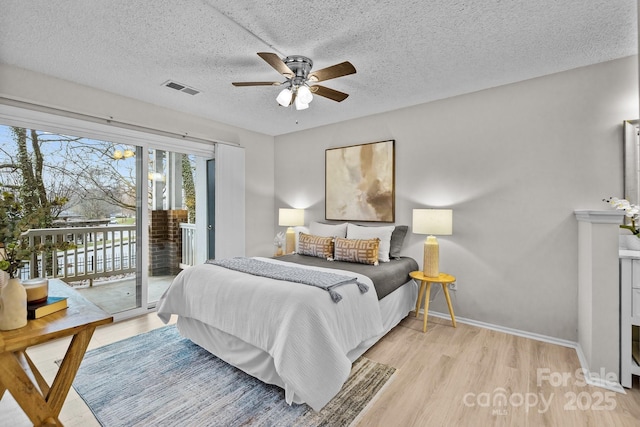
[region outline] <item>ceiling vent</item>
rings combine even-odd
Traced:
[[[177,90],[186,93],[190,95],[195,95],[200,93],[200,91],[191,87],[178,83],[174,81],[169,80],[164,83],[163,82],[163,86]]]

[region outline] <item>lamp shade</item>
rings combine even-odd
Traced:
[[[440,235],[452,235],[452,231],[453,227],[452,222],[452,209],[413,209],[412,233],[417,234]]]
[[[305,104],[309,104],[312,100],[313,96],[308,86],[303,85],[298,88],[297,93],[297,99],[299,99],[301,103]]]
[[[294,103],[296,110],[303,110],[309,108],[309,104],[307,103],[305,103],[298,97],[297,96],[294,102]]]
[[[288,107],[290,105],[293,94],[291,90],[288,88],[284,88],[279,94],[276,99],[279,104],[284,107]]]
[[[279,208],[279,226],[286,226],[291,227],[304,225],[304,209]]]

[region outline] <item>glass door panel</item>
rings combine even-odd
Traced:
[[[87,298],[105,310],[113,314],[141,308],[142,282],[140,274],[138,207],[139,189],[139,148],[114,142],[53,133],[40,130],[0,125],[0,164],[11,166],[0,168],[0,187],[3,203],[10,197],[20,205],[17,219],[13,218],[10,224],[20,224],[30,247],[48,248],[32,254],[19,273],[23,279],[39,277],[57,278],[78,290]],[[1,233],[4,245],[17,237]]]
[[[148,151],[148,180],[149,238],[148,242],[149,252],[149,281],[148,304],[154,305],[175,277],[182,269],[194,264],[197,258],[196,231],[196,156],[151,148]]]

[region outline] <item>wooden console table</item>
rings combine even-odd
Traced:
[[[113,317],[83,297],[76,291],[57,279],[49,279],[49,294],[53,296],[68,296],[68,308],[28,322],[23,328],[7,331],[0,331],[0,400],[6,391],[9,391],[35,426],[46,425],[62,425],[58,417],[91,338],[97,326],[113,322]],[[49,386],[26,352],[26,348],[53,340],[69,336],[73,337],[51,387]]]

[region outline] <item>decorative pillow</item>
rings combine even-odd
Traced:
[[[400,257],[400,252],[406,235],[408,230],[408,225],[399,225],[401,226],[396,226],[391,236],[390,245],[390,257],[395,258]]]
[[[369,227],[367,226],[360,226],[349,223],[347,227],[347,232],[346,237],[349,239],[369,239],[378,238],[380,241],[378,258],[380,262],[389,262],[390,244],[392,234],[396,226],[384,226],[380,227],[374,226]]]
[[[309,226],[310,234],[318,236],[329,237],[346,237],[347,231],[347,223],[339,224],[335,225],[316,222],[311,222]]]
[[[298,242],[298,254],[318,257],[327,259],[328,258],[333,257],[334,249],[334,237],[324,237],[302,233],[300,232]]]
[[[304,226],[296,226],[294,227],[295,239],[295,252],[298,253],[299,243],[299,237],[300,233],[311,234],[308,227]]]
[[[380,240],[377,238],[365,240],[361,239],[353,239],[335,238],[335,251],[334,260],[375,265],[378,265],[378,253]]]

